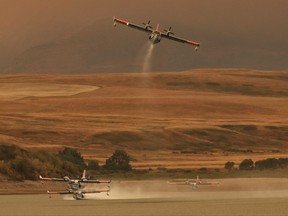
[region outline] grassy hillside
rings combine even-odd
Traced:
[[[184,168],[205,167],[222,168],[227,160],[232,160],[237,163],[246,158],[258,159],[270,157],[287,156],[288,148],[288,89],[287,85],[288,71],[256,71],[233,69],[203,69],[183,72],[167,73],[88,74],[84,75],[0,75],[0,143],[15,144],[29,150],[40,149],[57,152],[65,146],[75,147],[83,154],[86,159],[96,159],[103,163],[108,156],[116,149],[120,148],[124,149],[135,158],[134,167],[141,168],[156,168],[161,167],[176,168],[180,167]]]

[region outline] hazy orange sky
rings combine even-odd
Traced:
[[[172,64],[187,65],[183,69],[191,67],[246,67],[268,69],[288,69],[288,30],[287,26],[288,14],[288,0],[282,0],[180,0],[176,1],[164,0],[111,0],[107,1],[101,0],[0,0],[0,69],[11,65],[19,55],[36,46],[66,39],[80,32],[88,26],[95,25],[103,35],[106,25],[111,25],[113,15],[139,24],[150,19],[153,26],[159,22],[164,28],[172,25],[177,35],[200,42],[202,46],[196,56],[181,44],[176,45],[171,42],[161,42],[156,54],[161,56],[161,64],[169,64],[165,62],[167,50],[173,53],[167,57],[170,63],[174,54],[180,59]],[[120,34],[125,34],[125,38],[121,38],[121,45],[113,44],[114,49],[125,49],[129,44],[146,43],[146,38],[142,39],[141,34],[127,28],[119,30],[114,33],[108,32],[106,36],[116,41]],[[190,64],[188,59],[184,59],[186,55],[193,55],[194,64]],[[129,50],[130,54],[127,54],[127,62],[134,54],[135,50]],[[113,52],[113,48],[108,45],[106,54],[109,59],[109,51]]]

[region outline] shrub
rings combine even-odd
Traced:
[[[229,172],[233,170],[234,168],[235,163],[231,161],[229,161],[225,163],[225,170],[226,168]]]
[[[239,165],[239,170],[252,170],[254,167],[254,161],[253,163],[252,159],[244,159]]]
[[[130,161],[131,159],[129,155],[123,150],[116,150],[111,157],[107,159],[105,164],[104,167],[105,168],[109,170],[117,170],[126,171],[130,171],[132,170],[132,166],[130,165]]]
[[[61,175],[64,176],[71,176],[78,175],[81,171],[80,167],[68,161],[64,161],[62,165]]]
[[[17,156],[15,159],[10,162],[11,169],[12,167],[18,174],[22,175],[23,179],[35,180],[36,178],[35,168],[32,163],[30,159],[29,158],[25,158],[20,156]]]
[[[255,164],[255,168],[256,168],[260,170],[269,169],[274,169],[281,168],[283,169],[288,167],[288,158],[281,158],[277,159],[275,158],[268,158],[268,159],[256,161]]]
[[[81,154],[81,153],[76,150],[71,148],[65,147],[62,151],[58,152],[60,153],[58,154],[61,159],[78,165],[82,168],[86,168],[86,165],[84,160]]]
[[[90,160],[88,163],[88,169],[91,170],[99,170],[100,168],[98,161],[94,160]]]
[[[287,168],[288,166],[288,158],[280,158],[278,159],[279,165],[279,167],[282,168]]]
[[[256,161],[255,164],[255,168],[260,170],[269,169],[275,169],[279,167],[279,160],[275,158],[268,158],[270,159]]]
[[[0,160],[8,161],[11,160],[15,159],[17,154],[24,152],[24,150],[22,150],[19,148],[13,145],[2,145],[4,144],[0,145]]]
[[[2,173],[14,180],[26,180],[24,179],[34,180],[38,179],[38,174],[47,175],[72,175],[79,174],[85,164],[82,155],[75,150],[67,148],[60,152],[58,155],[51,153],[43,151],[28,152],[16,146],[10,145],[0,145],[0,173]]]

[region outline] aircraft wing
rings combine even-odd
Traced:
[[[163,33],[161,33],[161,35],[162,37],[167,39],[172,40],[183,43],[185,43],[196,46],[197,47],[201,46],[200,45],[199,43],[189,40],[178,37],[171,35]]]
[[[94,190],[81,190],[81,193],[85,194],[88,193],[106,193],[110,192],[110,186],[108,189]]]
[[[199,185],[218,185],[221,183],[217,182],[200,182]]]
[[[85,183],[107,183],[107,184],[111,183],[111,180],[103,180],[89,179],[83,179],[82,182]]]
[[[168,184],[175,185],[187,185],[187,183],[185,182],[168,182]]]
[[[186,185],[190,183],[187,179],[173,179],[175,180],[167,181],[167,184],[176,185]]]
[[[73,194],[73,192],[71,191],[48,191],[46,192],[50,195],[60,194],[61,195],[69,194]]]
[[[42,177],[41,175],[39,176],[40,180],[49,181],[65,181],[65,179],[63,178],[52,178]]]
[[[114,26],[116,26],[116,23],[121,23],[119,24],[127,25],[129,27],[139,30],[150,33],[152,33],[152,29],[151,31],[150,26],[148,26],[144,27],[139,25],[128,22],[124,20],[118,19],[114,17],[113,22],[114,20]]]

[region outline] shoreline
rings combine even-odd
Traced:
[[[196,190],[200,192],[203,191],[258,191],[281,190],[288,190],[288,178],[228,178],[226,179],[218,179],[219,186],[199,186]],[[30,181],[18,182],[2,181],[0,185],[0,195],[17,195],[40,194],[46,194],[46,190],[61,191],[66,190],[68,184],[61,182],[49,182],[41,183],[41,181]],[[168,185],[166,180],[126,180],[112,180],[111,189],[119,187],[129,190],[140,187],[147,191],[161,190],[162,191],[186,191],[192,189],[190,185]],[[205,180],[209,181],[209,179],[202,179]]]

